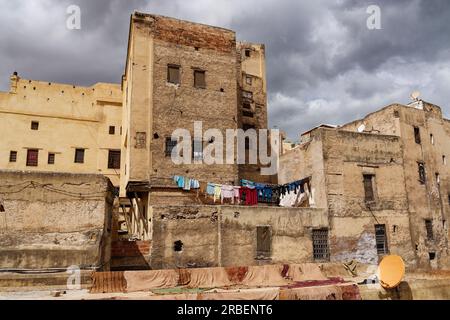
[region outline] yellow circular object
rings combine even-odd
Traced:
[[[397,287],[401,282],[404,276],[405,272],[405,265],[403,260],[400,256],[396,255],[390,255],[383,258],[379,265],[380,283],[383,287],[387,289],[391,289]]]

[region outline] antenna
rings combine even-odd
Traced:
[[[414,101],[418,101],[421,94],[419,91],[413,91],[410,96],[410,98]]]

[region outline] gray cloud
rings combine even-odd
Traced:
[[[441,106],[449,118],[450,80],[450,3],[445,0],[358,1],[354,0],[326,1],[283,1],[255,0],[243,1],[233,0],[225,1],[203,0],[192,1],[174,0],[133,0],[129,1],[115,0],[55,0],[17,1],[0,0],[0,62],[0,90],[7,90],[9,75],[15,70],[27,78],[87,85],[97,82],[119,82],[124,68],[130,14],[136,9],[235,29],[240,40],[266,43],[267,55],[270,125],[286,130],[290,138],[295,140],[299,133],[321,123],[345,123],[383,106],[395,102],[407,103],[410,91],[420,90],[424,99]],[[82,30],[70,31],[65,28],[66,9],[69,4],[78,4],[82,11]],[[382,30],[367,30],[366,25],[366,8],[373,3],[381,7]]]

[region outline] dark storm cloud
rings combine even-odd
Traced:
[[[450,82],[450,3],[445,0],[383,0],[367,1],[353,0],[327,1],[323,0],[307,1],[231,0],[227,1],[207,0],[188,1],[180,0],[110,0],[16,1],[0,0],[0,86],[2,90],[8,89],[8,76],[15,70],[27,78],[87,85],[97,82],[119,82],[125,61],[129,16],[135,9],[235,29],[239,40],[266,43],[270,125],[285,129],[293,140],[299,133],[321,123],[344,123],[393,102],[407,103],[410,91],[421,90],[423,98],[441,106],[448,117],[450,94],[448,86]],[[79,5],[82,11],[82,29],[77,31],[66,30],[66,9],[69,4]],[[382,30],[370,30],[366,28],[367,7],[374,4],[381,8]]]

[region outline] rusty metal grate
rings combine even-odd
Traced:
[[[328,239],[328,229],[317,229],[312,231],[313,248],[313,252],[314,260],[325,261],[329,261],[330,257]]]

